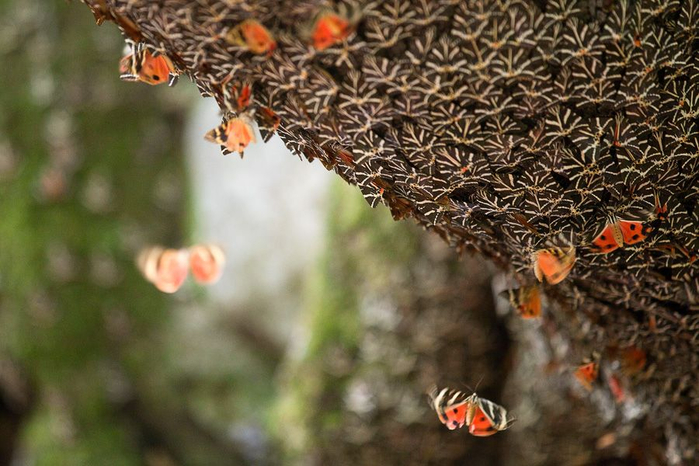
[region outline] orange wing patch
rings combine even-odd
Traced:
[[[619,220],[617,224],[623,236],[624,243],[631,245],[645,240],[651,229],[646,225],[638,221],[633,221]]]
[[[483,411],[479,406],[475,412],[469,426],[469,433],[474,436],[483,437],[490,436],[498,432],[498,431],[487,417]]]
[[[623,236],[620,230],[613,224],[608,224],[602,232],[593,240],[593,244],[597,253],[606,254],[611,252],[623,246]]]
[[[583,364],[578,367],[574,373],[575,378],[589,391],[592,390],[592,386],[593,382],[597,379],[599,371],[598,363],[594,362],[588,362],[590,363]]]
[[[338,43],[347,38],[350,34],[352,30],[348,20],[334,13],[324,13],[319,16],[314,25],[311,35],[312,44],[316,49],[321,51]]]
[[[559,283],[567,277],[572,269],[576,260],[575,247],[571,245],[565,248],[556,247],[538,250],[533,255],[533,264],[536,277],[541,282],[545,279],[549,284],[554,285]]]

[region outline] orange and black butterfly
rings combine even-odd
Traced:
[[[133,47],[133,51],[122,58],[120,62],[120,79],[127,81],[137,81],[144,82],[151,85],[157,85],[167,82],[169,86],[174,86],[178,78],[178,74],[171,60],[163,54],[151,53],[142,43],[138,43]]]
[[[640,221],[613,218],[605,227],[602,232],[593,239],[593,252],[601,254],[606,254],[624,246],[625,244],[631,245],[645,240],[652,230],[650,226]]]
[[[541,316],[541,298],[538,286],[523,286],[519,288],[507,290],[509,301],[513,308],[517,310],[522,318],[527,319],[537,318]]]
[[[544,277],[549,284],[554,285],[559,283],[567,277],[572,269],[576,261],[576,252],[573,244],[566,247],[554,247],[542,249],[535,251],[532,256],[533,267],[535,275],[540,282],[543,282]]]
[[[597,362],[593,361],[588,361],[590,362],[585,362],[576,368],[574,372],[574,376],[583,387],[590,391],[592,390],[592,385],[598,377],[599,373],[599,366]]]
[[[311,37],[312,44],[315,49],[322,51],[346,39],[352,33],[352,29],[349,19],[332,12],[323,12],[317,18],[312,28]]]
[[[468,395],[460,391],[447,388],[439,390],[435,385],[429,392],[430,406],[436,411],[441,422],[451,430],[459,429],[465,425],[469,427],[469,433],[480,437],[489,436],[506,429],[514,422],[514,418],[510,416],[505,408],[483,398],[478,397],[476,393]]]
[[[239,24],[228,33],[226,40],[233,44],[242,46],[254,54],[263,55],[271,55],[278,45],[271,32],[259,22],[253,19],[248,19]]]
[[[219,126],[211,130],[205,135],[205,139],[220,144],[224,147],[224,152],[238,152],[242,158],[245,148],[251,143],[256,142],[256,137],[251,119],[242,113],[240,116],[225,121]]]

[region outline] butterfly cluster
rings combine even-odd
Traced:
[[[685,334],[699,306],[699,48],[699,0],[392,0],[386,1],[328,0],[172,0],[163,5],[123,0],[85,0],[99,21],[114,20],[145,58],[124,61],[125,74],[147,80],[165,69],[189,76],[204,96],[214,97],[224,113],[223,124],[206,135],[226,152],[240,152],[255,140],[253,121],[265,138],[276,131],[291,151],[308,160],[317,160],[360,189],[370,205],[386,204],[396,219],[412,217],[460,250],[476,250],[509,269],[523,288],[544,280],[543,292],[599,323],[599,332],[610,338],[617,327],[628,340],[655,340],[661,337],[634,323],[662,318],[662,332]],[[698,366],[699,338],[674,339],[657,351],[695,355],[685,362],[688,371]],[[595,333],[573,336],[576,342],[594,342]],[[691,425],[699,429],[696,412]]]

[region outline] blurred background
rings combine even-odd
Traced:
[[[234,155],[225,157],[202,136],[221,121],[213,100],[200,98],[194,85],[184,79],[174,88],[119,81],[118,64],[125,43],[113,23],[97,27],[89,9],[77,2],[6,0],[0,1],[0,316],[0,465],[48,465],[445,464],[563,464],[551,446],[534,446],[525,432],[541,425],[536,414],[543,411],[560,436],[574,439],[563,453],[583,460],[590,447],[579,435],[595,431],[584,423],[568,426],[571,412],[527,375],[532,369],[520,361],[515,372],[515,343],[539,361],[549,360],[551,348],[525,343],[540,331],[538,323],[502,318],[509,310],[503,299],[495,303],[488,266],[476,258],[459,258],[442,241],[407,222],[394,223],[386,208],[370,209],[357,189],[349,187],[317,163],[309,164],[288,153],[278,138],[248,147],[243,160]],[[139,249],[152,243],[181,248],[199,241],[222,244],[229,262],[217,285],[203,289],[190,281],[174,295],[163,295],[141,277],[133,262]],[[442,427],[426,402],[425,391],[433,382],[465,390],[478,384],[480,394],[516,410],[519,422],[508,432],[480,440]],[[523,392],[541,394],[537,408],[521,402]],[[513,324],[521,341],[509,341]]]

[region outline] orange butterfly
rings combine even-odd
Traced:
[[[645,367],[647,361],[646,352],[634,346],[630,346],[621,350],[620,358],[621,362],[622,371],[625,375],[629,376],[637,374]]]
[[[261,23],[253,19],[249,19],[242,22],[228,33],[226,40],[230,43],[243,46],[253,53],[259,55],[264,54],[271,55],[276,48],[277,44],[273,36],[268,29],[264,27]]]
[[[625,244],[631,245],[642,241],[646,239],[652,228],[639,221],[634,221],[615,219],[615,221],[607,224],[605,228],[592,242],[594,246],[593,250],[595,253],[606,254],[620,248]]]
[[[532,258],[535,275],[541,283],[545,277],[547,282],[552,285],[558,284],[567,277],[574,265],[576,260],[575,246],[571,245],[564,248],[560,247],[555,247],[538,250],[532,254]]]
[[[541,316],[541,298],[539,290],[537,286],[523,286],[516,289],[508,290],[510,304],[517,310],[523,319],[529,319],[536,318]]]
[[[609,388],[615,399],[618,403],[623,403],[626,399],[626,393],[623,386],[622,382],[619,377],[615,374],[611,374],[608,379],[608,384]]]
[[[158,290],[167,293],[174,293],[180,288],[186,279],[188,272],[189,258],[186,250],[166,249],[156,246],[144,249],[139,255],[137,259],[137,264],[140,271],[149,282],[153,283]]]
[[[592,390],[592,383],[597,379],[599,371],[599,365],[595,362],[589,362],[581,365],[575,370],[574,375],[577,380],[589,391]]]
[[[340,42],[348,37],[352,31],[348,20],[332,12],[327,12],[318,16],[312,29],[311,37],[314,48],[321,51]]]
[[[205,139],[223,145],[229,152],[238,152],[242,157],[245,148],[252,142],[256,142],[256,138],[252,124],[252,120],[244,114],[240,116],[229,120],[205,134]]]
[[[469,426],[469,431],[472,435],[481,437],[488,436],[509,428],[514,420],[503,407],[483,398],[478,397],[476,393],[469,395],[459,391],[447,388],[440,390],[435,385],[429,392],[430,406],[436,411],[441,422],[451,430],[463,427],[464,425]]]
[[[220,278],[225,262],[225,255],[222,249],[216,245],[196,245],[189,248],[190,262],[190,267],[194,278],[197,283],[204,284],[210,284],[214,283]]]
[[[120,79],[127,81],[137,81],[144,82],[151,85],[157,85],[166,82],[172,87],[176,82],[178,75],[172,62],[163,54],[154,55],[141,44],[137,44],[134,48],[133,53],[127,55],[122,58],[120,62]]]

